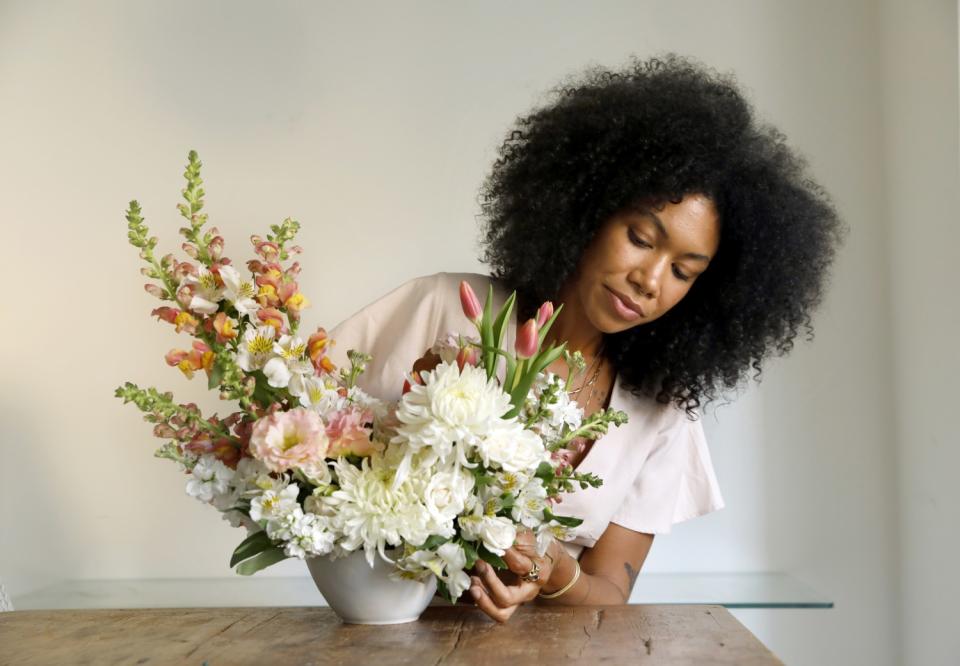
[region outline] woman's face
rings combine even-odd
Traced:
[[[562,294],[564,304],[572,297],[576,306],[595,328],[605,333],[616,333],[657,319],[679,302],[716,253],[719,244],[720,226],[718,215],[712,200],[704,195],[690,194],[677,204],[667,203],[660,209],[625,210],[614,215],[606,221],[584,252],[570,286],[571,293]]]

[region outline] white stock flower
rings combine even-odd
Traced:
[[[210,502],[216,497],[230,492],[230,481],[235,473],[214,455],[204,454],[198,459],[191,472],[191,476],[186,485],[187,494],[204,502]]]
[[[242,278],[239,273],[232,265],[222,265],[219,270],[224,283],[224,297],[233,304],[237,310],[239,315],[246,315],[253,319],[260,306],[253,298],[258,291],[255,282],[251,279]]]
[[[265,490],[262,494],[251,501],[250,512],[251,518],[258,522],[262,520],[272,521],[292,511],[295,507],[299,507],[297,500],[299,492],[299,487],[297,483],[292,483],[278,491],[271,489]]]
[[[305,513],[296,511],[290,525],[284,548],[285,555],[302,559],[307,556],[325,555],[331,552],[335,539],[335,534],[329,530],[329,518],[312,513]]]
[[[276,331],[272,326],[262,325],[255,328],[250,328],[245,332],[243,340],[238,347],[237,358],[237,365],[246,372],[262,369],[274,355],[274,339]]]

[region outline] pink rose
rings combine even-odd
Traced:
[[[373,420],[372,411],[355,406],[349,406],[343,409],[328,415],[328,423],[326,429],[326,435],[330,442],[327,457],[334,458],[351,454],[362,456],[368,456],[376,449],[370,438],[370,429],[365,425]]]
[[[310,467],[322,462],[327,454],[329,443],[322,419],[314,410],[298,407],[286,412],[279,411],[261,418],[252,427],[249,446],[254,456],[262,461],[271,471],[282,472],[295,467]]]

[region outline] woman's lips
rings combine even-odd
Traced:
[[[634,310],[629,301],[618,295],[618,293],[607,287],[608,292],[610,296],[611,305],[620,317],[628,321],[632,321],[644,316],[643,312],[638,307]]]

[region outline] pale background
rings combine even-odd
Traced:
[[[955,664],[960,647],[956,624],[960,453],[955,432],[958,304],[958,20],[955,0],[896,2],[770,1],[590,2],[247,3],[233,2],[104,3],[0,2],[0,222],[3,226],[0,427],[0,576],[14,596],[61,579],[227,576],[226,557],[242,535],[186,495],[174,465],[150,456],[157,443],[135,408],[112,396],[124,380],[159,387],[213,411],[216,397],[163,363],[164,352],[188,342],[148,316],[159,303],[143,291],[137,250],[126,243],[125,206],[136,197],[164,251],[179,247],[177,204],[187,150],[195,147],[203,160],[210,220],[225,232],[229,257],[252,258],[246,238],[291,215],[302,222],[302,287],[315,305],[304,314],[305,324],[330,326],[407,278],[437,271],[484,271],[476,259],[476,192],[512,119],[544,100],[549,87],[589,64],[620,65],[631,52],[644,57],[669,49],[735,72],[761,115],[782,129],[832,195],[852,231],[838,259],[829,295],[815,320],[816,338],[767,366],[763,379],[720,410],[708,410],[705,425],[727,509],[683,524],[656,541],[644,571],[788,571],[834,600],[833,610],[737,610],[736,615],[788,664]],[[260,575],[304,575],[302,563],[288,562]]]

